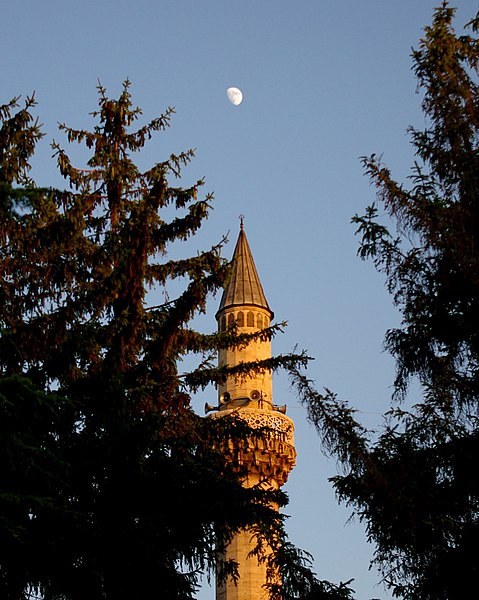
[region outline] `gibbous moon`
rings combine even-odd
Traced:
[[[227,96],[229,100],[233,105],[237,106],[241,103],[243,99],[243,95],[240,89],[235,87],[229,87],[227,90]]]

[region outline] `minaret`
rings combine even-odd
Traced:
[[[219,389],[218,407],[212,418],[225,418],[233,412],[253,428],[268,427],[271,431],[260,439],[256,438],[249,443],[236,444],[232,440],[228,453],[232,461],[237,461],[246,471],[244,485],[250,487],[259,484],[270,489],[277,489],[283,485],[295,463],[296,453],[294,446],[294,422],[285,415],[286,407],[273,405],[271,371],[266,370],[262,373],[242,378],[230,377]],[[225,330],[227,326],[236,322],[239,333],[252,333],[268,327],[274,315],[269,306],[264,293],[246,236],[241,218],[240,232],[233,256],[231,278],[227,287],[224,291],[216,317],[220,331]],[[236,584],[232,581],[217,584],[216,600],[267,600],[268,593],[264,585],[268,583],[265,564],[248,555],[255,546],[255,541],[250,531],[246,530],[237,533],[226,549],[226,559],[233,559],[238,563],[239,579]],[[235,366],[242,362],[271,358],[271,342],[267,340],[257,340],[242,348],[231,348],[219,351],[219,365]]]

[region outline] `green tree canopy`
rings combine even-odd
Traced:
[[[416,158],[408,185],[398,183],[376,155],[364,159],[365,170],[378,190],[378,203],[368,207],[365,215],[352,218],[362,238],[359,254],[363,259],[370,258],[385,277],[387,287],[402,316],[401,326],[386,332],[385,347],[395,357],[397,368],[392,409],[387,413],[383,431],[374,439],[355,419],[353,410],[330,393],[319,394],[299,371],[293,375],[327,448],[341,460],[345,473],[332,479],[339,497],[351,505],[366,525],[368,537],[376,546],[375,560],[396,596],[415,600],[468,598],[479,574],[477,551],[479,540],[479,479],[475,465],[479,458],[479,101],[478,78],[479,56],[479,14],[468,24],[465,34],[459,35],[453,29],[455,10],[443,1],[412,56],[426,122],[425,130],[409,129]],[[411,381],[418,382],[423,394],[409,411],[403,404]],[[391,221],[396,227],[396,233],[390,233]]]
[[[75,167],[59,143],[53,145],[60,172],[68,183],[65,190],[36,187],[28,175],[35,144],[42,134],[32,114],[33,97],[20,108],[18,98],[0,108],[0,456],[3,477],[0,492],[0,596],[20,600],[33,592],[48,600],[193,598],[201,573],[213,571],[216,563],[215,543],[224,544],[238,528],[254,527],[278,546],[275,558],[285,576],[281,596],[290,599],[321,591],[322,597],[350,598],[349,588],[319,582],[306,567],[307,557],[286,541],[282,519],[270,505],[287,502],[284,494],[244,488],[221,451],[221,443],[230,436],[253,435],[243,423],[231,419],[213,420],[200,418],[191,410],[190,395],[233,374],[233,369],[211,367],[209,356],[219,348],[245,344],[259,336],[271,337],[281,328],[277,325],[255,334],[239,335],[234,326],[221,333],[203,334],[192,328],[192,317],[205,310],[207,298],[225,284],[230,267],[220,254],[223,242],[183,260],[168,258],[171,247],[185,242],[197,232],[210,210],[211,195],[200,198],[202,180],[186,188],[176,184],[193,151],[171,156],[141,172],[132,158],[154,134],[168,128],[173,110],[134,130],[142,111],[132,105],[127,81],[118,100],[109,99],[101,85],[93,132],[60,126],[70,143],[81,143],[91,154],[85,169]],[[241,376],[256,369],[288,367],[307,361],[301,353],[240,365],[236,370]],[[178,371],[182,357],[196,355],[198,366],[187,373]],[[225,564],[225,573],[235,574],[235,565]],[[157,298],[172,296],[158,306]]]

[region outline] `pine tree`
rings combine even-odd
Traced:
[[[2,468],[0,539],[0,593],[3,598],[19,600],[33,592],[48,600],[192,598],[202,572],[213,572],[216,563],[215,543],[224,544],[236,530],[247,526],[257,528],[259,540],[266,538],[278,545],[275,560],[284,573],[285,586],[276,593],[287,599],[319,589],[324,597],[350,598],[349,588],[318,582],[307,567],[307,557],[287,542],[282,519],[270,505],[287,502],[284,494],[243,488],[238,474],[224,457],[220,447],[229,436],[253,435],[246,425],[233,419],[211,420],[198,417],[191,408],[191,394],[232,374],[232,369],[211,367],[209,357],[217,348],[244,344],[258,336],[274,336],[280,325],[252,335],[239,335],[234,326],[216,334],[202,334],[191,327],[193,317],[206,309],[207,298],[223,286],[230,267],[219,254],[224,240],[212,248],[185,259],[168,258],[169,247],[192,238],[208,215],[212,196],[199,197],[203,180],[186,187],[171,185],[194,155],[191,151],[172,156],[141,173],[132,158],[154,134],[168,128],[173,109],[136,130],[131,129],[142,113],[132,105],[127,81],[118,100],[109,99],[101,85],[93,132],[60,126],[70,143],[84,144],[91,154],[85,169],[76,168],[58,142],[53,145],[59,169],[69,186],[64,190],[37,187],[29,177],[29,161],[42,134],[31,113],[36,101],[30,97],[21,109],[17,99],[0,108],[0,154],[1,218],[0,249],[0,453]],[[236,367],[237,375],[247,375],[251,370],[305,364],[305,355],[282,356]],[[187,373],[179,372],[180,360],[189,353],[198,357],[198,367]],[[180,290],[172,300],[167,298],[172,280]],[[150,290],[166,301],[152,305]],[[235,575],[235,565],[225,564],[225,573]]]
[[[411,175],[411,188],[399,184],[376,156],[364,159],[366,170],[378,192],[378,201],[387,215],[382,221],[376,204],[369,207],[364,216],[353,217],[362,238],[359,255],[373,260],[375,267],[385,275],[387,287],[402,316],[401,327],[387,331],[385,346],[394,357],[397,365],[393,408],[386,414],[385,428],[378,439],[371,438],[355,419],[354,411],[330,393],[319,394],[299,371],[293,375],[327,448],[341,460],[346,473],[333,479],[338,496],[352,506],[366,525],[368,538],[376,545],[375,559],[396,596],[413,600],[469,598],[479,573],[477,550],[479,542],[479,480],[475,466],[479,457],[479,327],[479,98],[478,79],[479,57],[479,14],[468,25],[471,34],[457,35],[453,28],[455,10],[445,2],[435,11],[433,21],[412,56],[420,90],[424,93],[422,105],[428,127],[423,131],[409,129],[417,159]],[[424,394],[409,411],[401,405],[411,380],[419,383]],[[389,232],[387,217],[397,226],[396,236]]]

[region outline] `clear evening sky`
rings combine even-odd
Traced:
[[[224,253],[230,258],[239,227],[239,214],[245,214],[245,228],[267,297],[277,319],[290,322],[284,334],[274,341],[275,352],[288,352],[297,344],[316,358],[308,371],[319,387],[327,386],[358,408],[360,418],[371,428],[380,425],[380,414],[387,406],[393,374],[392,360],[381,351],[384,332],[399,321],[379,275],[356,257],[357,244],[350,218],[376,198],[357,157],[379,153],[398,178],[404,180],[413,159],[406,132],[407,125],[424,126],[409,54],[440,0],[122,0],[10,0],[2,6],[1,65],[1,102],[35,91],[39,104],[37,111],[47,135],[34,162],[34,174],[41,185],[61,185],[49,147],[52,137],[66,145],[55,124],[62,121],[79,128],[91,125],[90,112],[96,108],[96,86],[98,78],[113,98],[119,94],[123,79],[130,78],[134,102],[143,108],[145,120],[155,117],[169,105],[177,109],[172,128],[149,143],[140,161],[145,167],[190,147],[197,148],[197,157],[185,173],[184,185],[205,176],[205,190],[215,192],[214,211],[192,248],[208,248],[230,229],[230,242]],[[378,573],[367,570],[371,552],[360,524],[348,524],[349,509],[337,506],[328,478],[336,473],[335,462],[322,457],[317,435],[306,422],[305,413],[292,394],[286,376],[275,379],[274,403],[288,403],[288,415],[295,419],[298,462],[287,486],[291,501],[285,511],[292,516],[288,525],[293,542],[313,553],[319,577],[337,581],[353,578],[358,600],[390,597],[378,584]],[[473,0],[455,0],[459,6],[457,29],[474,15],[479,6]],[[243,103],[236,108],[227,101],[226,88],[237,85],[244,93]],[[218,296],[198,326],[213,331]],[[206,400],[215,403],[215,390],[194,399],[199,412]],[[215,593],[206,587],[198,594],[202,600],[213,599]],[[76,166],[82,166],[83,155],[75,150]]]

